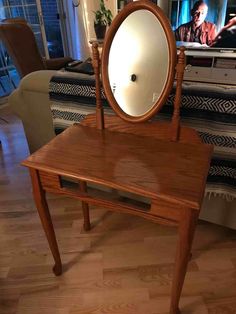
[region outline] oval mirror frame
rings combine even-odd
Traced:
[[[177,59],[177,54],[176,43],[173,32],[168,19],[162,10],[155,4],[148,0],[140,0],[128,4],[124,8],[115,18],[112,23],[106,35],[103,47],[102,54],[102,62],[101,66],[103,87],[108,101],[111,106],[117,115],[124,120],[128,122],[143,122],[148,120],[154,116],[162,107],[167,99],[172,89],[175,75],[175,70]],[[109,54],[112,43],[117,31],[122,23],[129,15],[138,10],[146,10],[154,14],[157,19],[162,27],[166,36],[167,43],[168,47],[169,58],[169,62],[166,81],[164,85],[160,96],[155,103],[150,107],[152,108],[142,115],[138,116],[132,116],[126,113],[121,109],[114,96],[110,84],[108,70],[109,58]]]

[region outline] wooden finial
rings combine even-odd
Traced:
[[[95,84],[96,90],[96,124],[98,129],[104,129],[104,116],[101,98],[101,89],[100,70],[100,55],[98,49],[98,45],[95,41],[92,45],[92,49],[93,61],[92,61],[94,69],[95,76],[95,80],[96,86]]]
[[[184,47],[180,47],[180,51],[178,57],[178,61],[176,67],[176,91],[174,103],[174,110],[172,118],[172,141],[177,141],[179,140],[180,126],[180,109],[181,101],[182,89],[182,85],[185,67],[186,62],[185,59],[185,49]]]

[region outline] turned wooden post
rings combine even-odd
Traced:
[[[177,141],[179,140],[180,126],[180,108],[181,102],[182,88],[182,84],[184,73],[186,60],[185,62],[185,52],[184,54],[185,49],[184,47],[180,47],[180,52],[178,56],[178,61],[176,67],[176,91],[174,103],[174,110],[171,125],[172,123],[171,130],[172,134],[171,137],[172,141]]]
[[[100,57],[98,49],[98,44],[96,43],[92,43],[93,64],[95,76],[96,88],[96,125],[98,129],[104,129],[104,115],[101,98],[101,89],[100,70]]]

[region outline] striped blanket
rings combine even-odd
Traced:
[[[182,125],[188,126],[197,130],[203,141],[214,145],[214,152],[208,176],[206,191],[209,194],[220,195],[228,200],[236,199],[236,86],[229,86],[201,83],[196,83],[184,82],[183,87],[181,114],[181,119]],[[58,72],[58,74],[51,79],[49,90],[50,100],[54,126],[57,133],[69,126],[75,122],[80,122],[87,114],[94,113],[96,104],[95,91],[95,82],[94,77],[83,74],[63,72]],[[162,110],[158,115],[158,119],[169,119],[172,113],[174,97],[174,88]],[[104,106],[105,112],[112,113],[112,109],[108,105],[104,92],[102,90],[102,101]]]

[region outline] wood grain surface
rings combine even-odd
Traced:
[[[38,151],[26,159],[22,164],[28,167],[33,167],[37,169],[86,181],[100,184],[149,197],[156,198],[170,199],[192,207],[199,210],[203,194],[205,182],[212,150],[211,146],[203,144],[192,145],[184,143],[178,143],[158,140],[151,137],[146,137],[136,136],[132,134],[125,134],[103,130],[99,130],[79,125],[74,125],[66,130]]]

